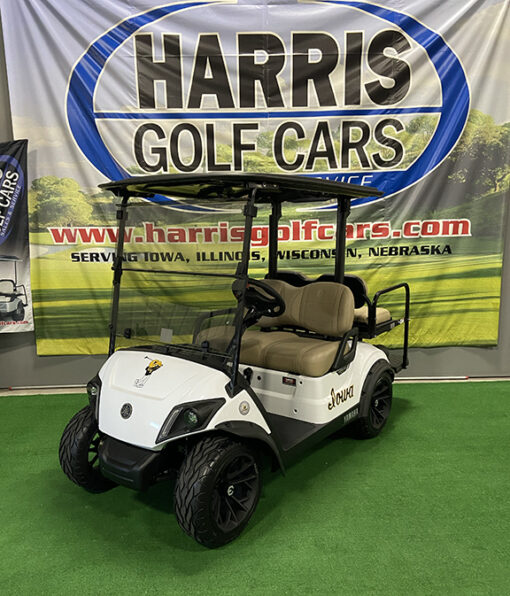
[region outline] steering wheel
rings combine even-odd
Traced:
[[[245,305],[250,309],[254,311],[258,318],[263,316],[272,317],[277,317],[284,313],[285,309],[285,302],[279,293],[267,283],[260,280],[249,278],[245,293]],[[239,298],[241,294],[237,288],[233,288],[235,297]]]

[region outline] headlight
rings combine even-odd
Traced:
[[[199,418],[197,412],[191,408],[184,411],[182,415],[184,424],[189,430],[193,430],[198,426],[199,422]]]
[[[97,421],[98,415],[99,403],[99,399],[101,388],[101,380],[97,374],[86,386],[89,402],[91,408],[94,412]]]
[[[214,415],[225,402],[223,398],[187,403],[174,407],[163,424],[156,440],[156,443],[160,443],[171,437],[177,436],[200,430],[206,427]]]

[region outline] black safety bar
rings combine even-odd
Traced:
[[[408,354],[409,323],[410,301],[410,289],[408,283],[403,282],[381,290],[376,293],[372,301],[368,301],[368,310],[369,314],[368,319],[368,329],[370,337],[376,337],[376,310],[379,299],[381,296],[402,288],[405,290],[405,307],[404,318],[399,320],[397,324],[404,323],[404,335],[403,352],[402,365],[395,367],[396,373],[409,365]]]

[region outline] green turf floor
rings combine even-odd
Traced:
[[[1,441],[0,508],[0,594],[44,594],[231,595],[250,594],[510,594],[510,382],[436,384],[397,384],[391,419],[380,437],[366,442],[345,438],[329,439],[291,468],[285,477],[270,473],[258,507],[246,531],[234,542],[218,550],[206,550],[182,533],[172,512],[171,486],[165,482],[140,495],[122,487],[101,495],[90,495],[72,484],[59,469],[57,451],[61,433],[69,418],[87,402],[80,395],[9,396],[0,398]]]

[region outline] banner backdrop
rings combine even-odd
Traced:
[[[4,0],[1,7],[15,134],[31,137],[30,231],[38,354],[105,352],[115,231],[114,198],[98,190],[96,184],[137,174],[204,172],[276,172],[318,176],[377,187],[385,193],[382,199],[355,200],[349,221],[347,269],[365,278],[370,293],[404,280],[410,283],[412,295],[410,346],[489,345],[497,344],[505,205],[510,176],[510,105],[508,101],[510,30],[507,0],[453,0],[449,2],[396,0],[377,3],[345,0],[289,1],[282,0],[170,2],[156,6],[150,1],[72,0],[58,6],[38,0]],[[191,235],[187,226],[160,227],[153,221],[138,221],[127,228],[126,247],[133,260],[173,261],[172,267],[199,267],[206,259],[210,268],[236,254],[241,246],[218,212],[205,215],[202,206],[196,205],[197,220],[206,217],[209,232]],[[280,266],[313,275],[332,270],[333,219],[328,208],[294,213],[281,227]],[[263,261],[267,247],[267,230],[260,225],[254,229],[253,245]],[[403,303],[392,294],[385,305],[398,312]],[[387,342],[397,346],[401,338],[395,331]]]
[[[27,145],[26,139],[10,142],[0,143],[0,333],[26,331],[33,330],[33,320],[31,303],[29,249],[28,240],[28,221],[26,179]]]

